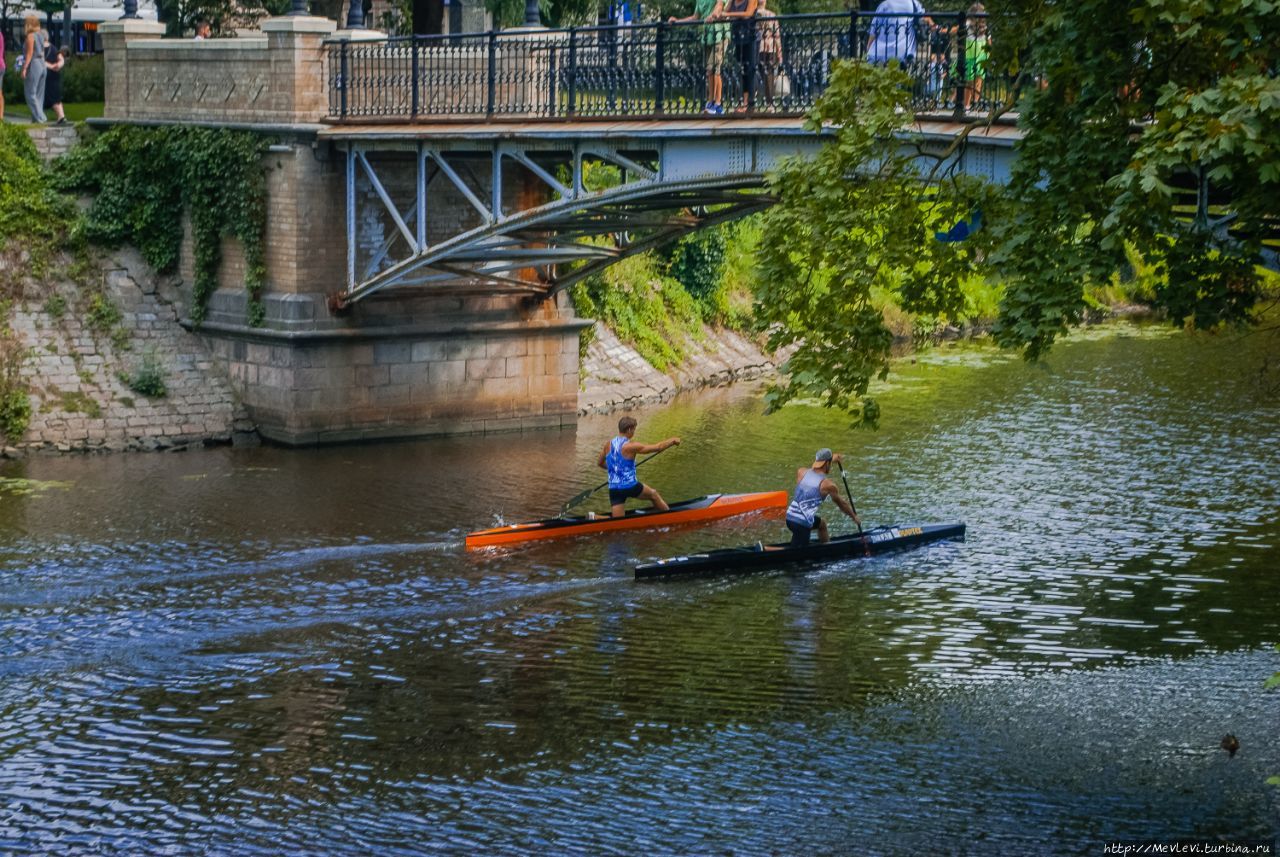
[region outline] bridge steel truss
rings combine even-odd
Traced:
[[[574,138],[491,135],[479,139],[457,134],[416,139],[385,134],[333,137],[345,160],[347,283],[333,303],[339,309],[393,287],[431,286],[436,293],[519,293],[546,297],[628,256],[660,246],[683,235],[759,211],[773,203],[764,188],[764,174],[787,156],[811,154],[822,142],[820,136],[787,130],[774,133]],[[395,152],[399,165],[412,152],[414,193],[410,199],[390,193],[379,158]],[[434,211],[433,196],[444,189],[466,201],[474,215],[462,220],[456,210]],[[515,169],[539,191],[512,204],[509,181]],[[592,181],[597,165],[608,165],[617,183],[606,186]],[[387,221],[394,227],[372,238],[360,230]]]
[[[427,286],[432,293],[549,296],[626,257],[656,247],[687,234],[764,209],[774,202],[765,188],[765,175],[789,156],[812,157],[828,135],[804,130],[797,119],[712,123],[645,123],[607,128],[547,123],[539,127],[480,125],[424,128],[334,128],[323,133],[345,157],[347,283],[331,304],[338,310],[385,290]],[[1015,128],[974,135],[954,157],[958,170],[1001,182],[1007,179]],[[960,126],[941,124],[918,129],[929,144],[944,150]],[[593,182],[599,165],[608,165],[617,184]],[[512,195],[508,178],[516,177],[537,192]],[[452,194],[467,214],[439,203],[442,193]],[[397,168],[400,192],[392,193],[385,174]],[[402,169],[412,163],[412,192]]]

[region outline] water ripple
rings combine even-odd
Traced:
[[[192,455],[39,460],[3,465],[4,475],[75,484],[65,491],[2,499],[0,528],[0,851],[7,853],[518,853],[788,853],[954,851],[1087,851],[1104,838],[1276,834],[1280,821],[1265,779],[1280,769],[1271,731],[1275,702],[1259,688],[1277,664],[1280,533],[1280,409],[1247,386],[1247,349],[1213,353],[1222,383],[1202,384],[1203,346],[1183,337],[1088,338],[1057,350],[1045,371],[979,349],[927,352],[885,396],[885,426],[878,434],[850,433],[839,416],[797,407],[765,420],[755,397],[726,392],[642,414],[644,436],[683,435],[682,450],[645,468],[668,497],[783,486],[816,445],[847,449],[855,498],[867,521],[967,520],[967,541],[813,568],[634,587],[628,569],[639,559],[778,536],[778,522],[754,515],[709,526],[473,552],[460,545],[470,526],[541,515],[597,477],[593,462],[611,421],[587,419],[576,433],[475,438],[330,450],[216,450]],[[1244,747],[1234,760],[1216,747],[1227,731]]]

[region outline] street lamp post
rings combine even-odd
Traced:
[[[288,14],[290,16],[307,16],[309,13],[307,0],[292,0],[291,4],[291,8]]]
[[[525,23],[525,27],[541,27],[541,22],[539,4],[539,0],[526,0]]]
[[[137,0],[124,0],[124,13],[121,19],[130,20],[139,19]]]

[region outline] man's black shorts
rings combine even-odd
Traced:
[[[818,516],[814,516],[813,526],[806,526],[801,523],[795,522],[790,519],[786,520],[786,525],[793,535],[789,546],[803,546],[810,543],[811,535],[812,531],[821,525],[822,519]]]
[[[610,506],[624,504],[627,499],[638,497],[643,492],[644,488],[643,483],[639,483],[629,488],[619,489],[609,488]]]

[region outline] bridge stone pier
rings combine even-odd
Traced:
[[[164,39],[157,24],[127,19],[102,25],[106,64],[106,124],[189,124],[244,129],[265,135],[268,208],[266,315],[261,325],[249,324],[243,254],[233,240],[224,241],[220,281],[197,330],[226,364],[240,396],[265,437],[287,444],[570,426],[576,422],[579,332],[592,322],[575,317],[565,288],[618,259],[770,205],[763,176],[784,157],[815,152],[824,134],[805,131],[801,117],[823,86],[830,57],[861,41],[846,38],[856,13],[823,30],[807,15],[785,44],[817,46],[791,69],[791,95],[756,102],[740,87],[747,109],[733,117],[700,116],[701,44],[696,29],[676,27],[541,31],[395,39],[368,30],[337,30],[330,20],[302,15],[266,19],[256,35],[201,41]],[[961,168],[999,179],[1007,170],[1013,129],[993,128],[971,136]],[[943,146],[959,128],[945,110],[925,123]],[[184,281],[192,282],[190,241],[181,254]]]

